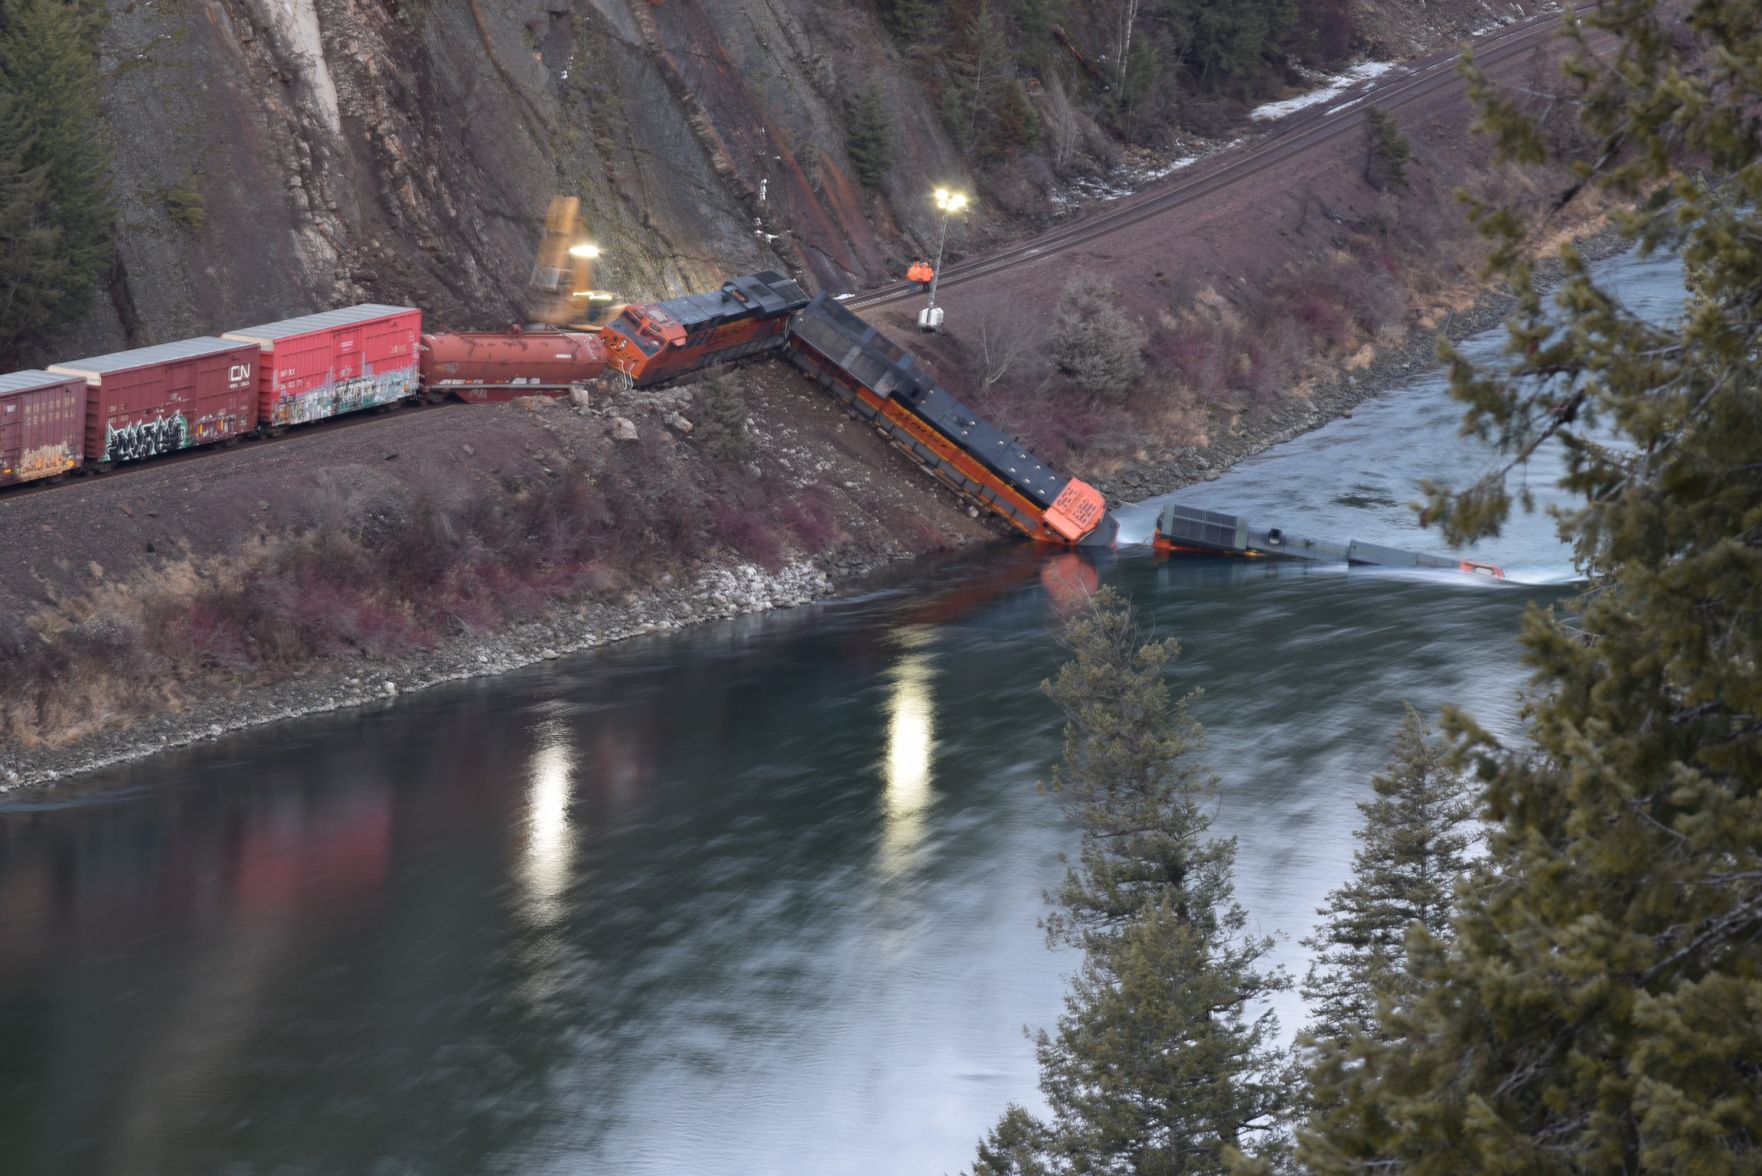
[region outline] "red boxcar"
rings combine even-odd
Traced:
[[[85,381],[80,378],[29,370],[0,375],[0,485],[57,476],[78,466],[83,460]]]
[[[52,365],[50,373],[84,378],[87,385],[85,424],[85,461],[97,468],[239,437],[256,427],[257,350],[252,345],[205,337]]]
[[[259,419],[265,429],[318,420],[374,406],[390,404],[416,394],[419,382],[418,338],[421,331],[421,311],[412,308],[364,304],[226,332],[225,339],[255,344],[261,349]]]

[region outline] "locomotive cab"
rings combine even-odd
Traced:
[[[650,362],[666,348],[680,346],[687,336],[684,327],[657,305],[631,304],[602,331],[610,366],[639,382]]]

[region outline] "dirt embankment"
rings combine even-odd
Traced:
[[[926,337],[913,329],[919,301],[895,302],[874,312],[880,326],[912,344],[951,388],[1047,458],[1129,499],[1174,489],[1183,481],[1334,416],[1388,373],[1430,358],[1437,337],[1491,321],[1481,273],[1486,251],[1458,195],[1541,210],[1573,184],[1567,170],[1494,165],[1490,143],[1469,130],[1475,113],[1460,78],[1438,89],[1405,88],[1395,73],[1381,87],[1335,99],[1334,133],[1255,165],[1244,178],[1216,186],[1209,179],[1234,167],[1240,152],[1216,155],[1178,173],[1170,183],[1191,186],[1193,198],[1067,249],[1049,250],[946,289],[938,301],[947,314],[943,333]],[[1120,315],[1136,326],[1146,375],[1134,384],[1086,392],[1057,367],[1051,344],[1066,283],[1079,276],[1107,280]],[[1571,110],[1549,97],[1560,85],[1561,43],[1548,36],[1487,66],[1489,79],[1538,109]],[[1362,113],[1382,101],[1409,153],[1402,178],[1391,177]],[[1606,211],[1580,198],[1552,218],[1546,230],[1555,237],[1596,231]],[[1566,141],[1570,114],[1555,114],[1548,131]]]
[[[999,530],[917,475],[899,454],[780,362],[740,367],[730,379],[751,414],[745,453],[707,439],[706,383],[579,404],[534,398],[500,406],[445,406],[330,428],[0,498],[0,526],[21,542],[0,573],[0,786],[47,778],[241,727],[515,666],[642,633],[816,599],[885,562],[996,538]]]

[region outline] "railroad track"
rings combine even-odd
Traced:
[[[1362,124],[1364,107],[1372,102],[1385,109],[1396,109],[1454,83],[1459,52],[1453,50],[1428,60],[1397,77],[1354,94],[1341,95],[1337,104],[1296,115],[1271,135],[1244,151],[1224,153],[1198,166],[1204,170],[1143,193],[1111,209],[991,255],[947,267],[938,282],[942,289],[1041,260],[1046,256],[1118,232],[1251,177],[1313,147],[1355,131]],[[1560,13],[1551,11],[1513,24],[1474,43],[1477,62],[1488,67],[1518,56],[1544,41],[1560,25]],[[899,282],[862,294],[845,302],[852,309],[877,308],[921,293],[917,284]]]
[[[296,444],[305,438],[324,436],[339,431],[407,417],[416,413],[470,407],[460,402],[449,399],[434,403],[400,403],[383,412],[366,411],[341,415],[297,426],[288,433],[268,438],[247,435],[239,437],[237,445],[213,444],[192,447],[142,460],[119,463],[101,474],[75,471],[56,479],[42,479],[0,488],[0,506],[80,482],[109,482],[149,471],[174,469],[182,462],[207,459],[219,460],[224,453],[243,454],[269,444]]]

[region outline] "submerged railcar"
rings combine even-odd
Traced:
[[[1434,555],[1353,540],[1341,542],[1291,535],[1279,527],[1257,528],[1241,517],[1170,502],[1160,511],[1153,536],[1153,549],[1164,554],[1215,555],[1385,567],[1446,570],[1503,579],[1505,572],[1497,565],[1486,561]]]
[[[860,418],[868,421],[917,462],[964,495],[997,514],[1033,540],[1055,544],[1111,547],[1118,528],[1099,491],[1078,479],[1060,473],[964,405],[915,365],[914,357],[824,293],[792,316],[785,355]]]
[[[639,388],[656,385],[712,364],[731,362],[780,348],[790,315],[808,303],[807,293],[797,282],[771,270],[730,280],[715,292],[685,296],[656,303],[631,303],[603,331],[608,366]]]

